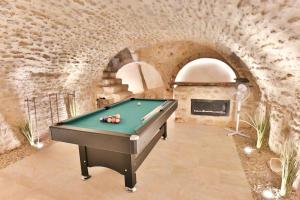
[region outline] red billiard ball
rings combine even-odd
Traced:
[[[118,123],[120,123],[120,119],[118,117],[115,122]]]

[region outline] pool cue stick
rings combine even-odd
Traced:
[[[145,121],[146,120],[160,111],[160,107],[157,107],[157,108],[150,112],[141,119],[143,121]]]
[[[163,110],[163,109],[167,103],[166,101],[165,103],[164,103],[156,108],[152,111],[143,117],[141,120],[144,121],[151,117],[162,110]]]

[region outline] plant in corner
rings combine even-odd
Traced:
[[[71,118],[76,116],[77,114],[76,107],[76,103],[75,105],[74,101],[71,101],[70,105],[69,103],[69,107]]]
[[[295,145],[291,138],[288,138],[284,143],[282,149],[281,155],[280,157],[282,170],[281,175],[282,180],[281,181],[281,187],[279,193],[281,196],[285,196],[290,190],[291,192],[293,181],[295,180],[297,173],[299,169],[299,161],[297,158],[297,154]]]
[[[23,134],[32,146],[35,145],[34,140],[33,125],[33,124],[31,120],[25,120],[19,127],[19,131]]]
[[[253,127],[256,131],[257,139],[256,144],[256,148],[259,149],[261,148],[265,138],[267,132],[269,127],[269,121],[267,113],[265,113],[259,112],[254,115],[254,117],[252,117],[249,115],[247,115],[249,119],[249,122],[245,120],[242,121]]]
[[[70,98],[70,96],[68,95],[64,97],[65,104],[67,113],[69,118],[73,118],[73,117],[77,116],[77,112],[76,107],[75,100],[74,98]]]

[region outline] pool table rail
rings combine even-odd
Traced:
[[[110,104],[102,108],[96,110],[92,112],[82,114],[65,120],[57,122],[55,125],[61,125],[66,124],[70,122],[75,121],[81,118],[90,116],[95,114],[109,109],[113,107],[118,106],[132,100],[138,100],[145,101],[143,100],[160,101],[167,101],[165,102],[172,100],[174,101],[174,99],[151,99],[133,98],[128,98],[122,101]]]
[[[65,125],[59,126],[51,126],[50,130],[51,139],[57,141],[65,142],[73,144],[76,144],[80,146],[89,146],[93,148],[102,149],[109,149],[116,152],[126,153],[130,154],[131,153],[135,153],[136,149],[135,141],[130,141],[130,135],[124,134],[117,134],[113,132],[107,131],[97,131],[85,128],[72,127]],[[110,143],[113,139],[114,143]]]
[[[121,104],[123,104],[131,100],[136,99],[134,98],[129,98],[127,99],[126,99],[122,101],[111,104],[104,107],[96,110],[92,112],[86,113],[73,117],[72,118],[57,122],[56,125],[61,125],[66,124],[70,122],[78,120],[78,119],[92,115],[95,115],[93,114],[97,113],[107,110],[112,107],[117,106]]]
[[[178,104],[176,100],[171,99],[171,101],[169,98],[169,102],[154,116],[150,118],[150,119],[137,129],[135,130],[135,134],[139,136],[139,141],[137,145],[137,152],[141,152],[145,147],[148,142],[152,140],[152,139],[166,122],[167,120],[177,108]]]

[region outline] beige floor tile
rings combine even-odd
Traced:
[[[0,199],[5,199],[46,200],[60,199],[67,200],[81,199],[114,200],[152,200],[156,199],[171,200],[206,200],[228,199],[232,200],[239,199],[244,200],[251,199],[251,193],[240,163],[238,156],[233,143],[232,138],[226,136],[226,131],[220,128],[207,126],[203,126],[196,124],[178,124],[170,121],[168,128],[168,137],[167,141],[161,140],[146,159],[137,172],[137,193],[129,193],[124,190],[124,180],[123,176],[109,169],[98,167],[90,168],[91,179],[83,182],[80,178],[80,169],[78,153],[78,147],[74,145],[57,142],[35,154],[20,161],[0,171]]]

